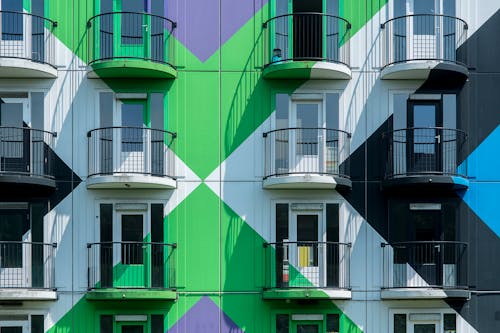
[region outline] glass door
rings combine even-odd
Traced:
[[[0,321],[0,333],[29,333],[29,322],[26,320],[7,320],[3,321]]]
[[[442,113],[439,101],[409,101],[408,106],[408,118],[407,144],[407,163],[408,173],[438,173],[442,172],[442,137],[441,139],[443,120]]]
[[[293,11],[294,15],[293,24],[293,57],[295,60],[308,59],[323,59],[323,16],[319,14],[323,12],[323,0],[293,0]],[[317,15],[310,13],[318,13]]]
[[[289,236],[290,240],[289,259],[292,267],[297,267],[297,271],[290,271],[290,287],[309,287],[314,286],[318,287],[324,285],[324,271],[326,258],[324,249],[319,242],[322,240],[322,212],[295,212],[290,222],[290,232]]]
[[[146,333],[146,328],[144,323],[126,322],[117,323],[118,333]]]
[[[319,333],[323,332],[322,327],[322,322],[318,321],[294,321],[292,325],[292,332],[295,333]]]
[[[439,327],[439,323],[437,322],[421,322],[417,323],[412,323],[410,333],[437,333],[437,328]]]
[[[117,11],[122,12],[122,14],[118,16],[118,23],[115,28],[120,30],[115,33],[121,37],[116,45],[119,48],[115,51],[124,58],[149,58],[148,50],[149,37],[151,33],[150,24],[150,16],[145,14],[149,10],[147,9],[148,1],[126,0],[117,1]]]
[[[115,131],[115,136],[114,140],[117,146],[114,150],[117,155],[114,159],[116,163],[115,168],[118,172],[129,173],[135,173],[140,174],[149,173],[150,168],[148,156],[149,156],[149,131],[145,130],[146,116],[146,100],[118,100],[117,117],[116,121],[121,128],[119,131]]]
[[[27,204],[16,204],[17,208],[13,206],[0,209],[0,283],[3,288],[13,287],[20,288],[26,288],[31,287],[31,271],[32,267],[31,260],[31,247],[23,242],[31,242],[31,231],[29,215],[29,208]]]
[[[21,98],[1,98],[0,107],[0,171],[19,173],[28,173],[32,172],[31,157],[31,131],[24,129],[29,123],[28,103],[27,99]]]
[[[116,285],[122,287],[146,287],[149,283],[149,279],[148,272],[150,271],[148,265],[150,255],[148,246],[144,243],[148,234],[146,222],[146,214],[143,212],[118,212],[117,233],[119,237],[120,247],[115,248],[117,258],[120,258],[119,263],[115,268],[117,272],[116,275]]]
[[[290,146],[290,173],[322,173],[323,155],[325,144],[324,132],[319,129],[323,128],[322,111],[322,102],[318,101],[300,101],[293,104],[290,127],[294,129],[290,133],[292,143]]]

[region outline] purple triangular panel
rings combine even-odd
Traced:
[[[244,333],[244,331],[237,326],[209,297],[204,296],[178,320],[176,324],[169,329],[167,333],[220,333],[218,332],[227,333]]]
[[[204,62],[223,44],[229,39],[251,18],[269,1],[267,0],[187,0],[183,1],[167,1],[166,16],[176,22],[175,37],[201,61]]]

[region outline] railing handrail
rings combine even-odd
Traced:
[[[409,241],[405,242],[399,242],[385,243],[381,243],[381,247],[390,246],[414,245],[425,245],[436,244],[434,245],[446,244],[463,245],[466,247],[468,246],[468,242],[458,241]]]
[[[108,126],[110,127],[105,127],[97,128],[90,130],[87,133],[87,137],[91,137],[93,132],[96,132],[101,130],[114,129],[135,129],[146,130],[151,131],[162,132],[165,134],[169,134],[173,139],[177,137],[177,133],[166,130],[151,128],[147,127],[131,126]]]
[[[53,132],[39,129],[37,129],[29,127],[8,126],[0,126],[0,130],[3,129],[14,129],[23,130],[27,130],[35,132],[45,133],[51,135],[53,136],[51,137],[57,137],[57,132]]]
[[[13,11],[5,10],[0,10],[0,14],[5,13],[16,14],[20,14],[28,16],[36,17],[42,19],[51,23],[54,28],[58,26],[58,22],[40,15],[24,12]]]
[[[91,17],[87,22],[87,28],[90,28],[92,25],[92,21],[99,17],[104,16],[122,14],[129,14],[146,15],[152,17],[156,17],[167,21],[172,24],[172,29],[168,32],[172,33],[175,28],[177,27],[177,23],[174,21],[166,17],[160,15],[144,12],[121,11],[114,11],[112,12],[107,12],[98,14]]]
[[[286,241],[281,242],[266,242],[264,243],[264,247],[279,245],[296,244],[305,244],[303,243],[310,244],[319,244],[336,245],[350,247],[352,247],[352,243],[341,242],[321,241]]]
[[[396,129],[389,131],[383,132],[383,136],[389,136],[389,134],[398,132],[402,132],[414,130],[445,130],[447,131],[461,133],[467,138],[468,134],[463,130],[454,128],[440,127],[410,127],[406,128]]]
[[[406,19],[410,17],[438,17],[449,18],[454,19],[463,23],[464,25],[464,29],[466,30],[468,29],[468,25],[465,20],[455,16],[440,14],[410,14],[408,15],[404,15],[395,17],[388,20],[381,24],[381,29],[384,29],[386,24],[390,22],[395,21],[401,19]]]
[[[0,241],[0,245],[5,244],[24,244],[37,245],[50,246],[55,248],[57,247],[57,243],[49,243],[41,242],[23,241]]]
[[[299,12],[295,13],[291,13],[274,16],[275,17],[270,18],[263,23],[263,29],[267,28],[267,24],[273,20],[276,19],[283,17],[291,16],[310,15],[315,15],[334,18],[342,21],[347,24],[346,25],[347,30],[346,32],[352,28],[351,23],[346,19],[342,17],[330,14],[323,13],[319,12]]]
[[[87,248],[90,248],[95,245],[98,246],[103,245],[124,244],[133,244],[152,245],[158,245],[172,247],[173,249],[177,248],[177,244],[175,243],[152,242],[129,241],[107,241],[105,242],[95,242],[87,243]]]
[[[283,131],[294,130],[323,130],[335,132],[343,133],[347,135],[347,138],[351,138],[351,134],[348,132],[343,130],[330,128],[322,127],[291,127],[287,128],[283,128],[271,130],[263,133],[263,136],[266,137],[271,133]]]

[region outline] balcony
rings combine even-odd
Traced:
[[[173,61],[174,53],[174,41],[172,36],[176,23],[167,18],[147,13],[121,12],[113,12],[96,15],[88,21],[88,48],[89,52],[88,63],[90,67],[88,75],[91,78],[141,78],[152,79],[156,78],[167,79],[174,79],[178,75]]]
[[[87,244],[88,260],[88,291],[86,298],[91,300],[175,300],[177,296],[175,290],[175,255],[176,244],[171,244],[147,242],[102,242]]]
[[[34,191],[48,192],[55,189],[55,182],[53,170],[53,160],[54,158],[52,150],[56,134],[51,132],[24,127],[10,127],[0,126],[0,182],[5,190],[22,192],[28,189],[33,196]]]
[[[265,253],[266,281],[263,295],[263,299],[351,299],[350,282],[350,254],[351,244],[334,242],[310,242],[306,241],[294,242],[285,241],[276,243],[264,243]]]
[[[465,299],[469,298],[467,268],[467,244],[462,242],[444,241],[434,241],[430,242],[407,242],[388,244],[382,244],[383,260],[383,285],[381,295],[381,299],[444,299],[448,298]]]
[[[43,17],[27,13],[7,11],[0,11],[0,16],[2,24],[2,30],[0,33],[0,78],[57,78],[57,71],[55,57],[55,39],[53,32],[57,26],[57,22],[51,20]]]
[[[54,282],[54,257],[56,244],[48,244],[35,242],[17,241],[0,241],[0,301],[40,301],[57,300],[57,295]]]
[[[436,69],[442,70],[444,76],[459,78],[465,81],[468,75],[468,70],[465,62],[457,57],[457,49],[467,38],[468,27],[466,22],[459,18],[444,15],[424,14],[415,14],[391,19],[381,25],[382,33],[382,48],[383,53],[381,79],[427,79],[431,70]]]
[[[351,183],[349,176],[349,166],[347,161],[350,151],[350,134],[340,130],[321,128],[288,128],[279,129],[264,133],[265,155],[265,170],[263,187],[269,189],[334,189],[340,187],[351,188]]]
[[[177,134],[162,130],[139,127],[106,127],[92,130],[88,132],[89,174],[87,181],[87,189],[115,189],[119,188],[130,189],[172,189],[176,187],[176,181],[174,175],[174,154],[169,148]]]
[[[351,24],[343,18],[321,13],[294,13],[274,17],[263,23],[264,63],[263,77],[267,79],[351,79],[350,58],[350,34]]]
[[[383,185],[387,188],[395,187],[414,188],[438,188],[458,190],[468,188],[467,171],[467,164],[459,165],[459,160],[467,138],[466,133],[460,130],[434,127],[427,128],[412,128],[400,129],[385,133],[384,137],[388,140],[388,159],[385,179]]]

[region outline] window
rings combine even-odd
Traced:
[[[338,314],[327,314],[326,323],[326,333],[339,333],[340,331],[340,315]]]
[[[0,315],[0,333],[44,333],[44,315],[14,314],[10,314],[8,315]]]
[[[456,314],[452,313],[429,312],[428,310],[400,310],[390,311],[392,318],[390,325],[391,328],[390,333],[438,333],[442,332],[447,333],[456,333]]]
[[[288,314],[282,313],[280,314],[276,314],[275,321],[275,333],[307,333],[311,332],[316,333],[340,333],[340,314],[325,314],[327,315],[319,314]]]
[[[144,333],[148,332],[155,333],[164,333],[164,315],[160,314],[156,314],[146,315],[142,314],[124,315],[99,315],[100,333]]]

